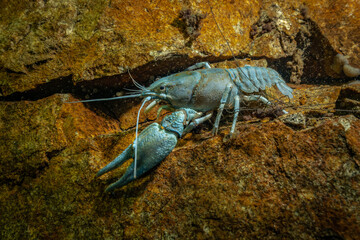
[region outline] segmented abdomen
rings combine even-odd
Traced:
[[[247,66],[244,67],[237,68],[231,69],[226,69],[230,76],[230,77],[234,82],[237,87],[242,91],[246,93],[252,93],[257,92],[260,90],[264,90],[268,87],[272,87],[275,84],[281,93],[291,98],[293,97],[292,93],[293,91],[276,71],[270,68],[259,67]]]

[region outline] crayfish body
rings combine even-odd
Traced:
[[[160,79],[141,91],[141,96],[149,96],[156,101],[161,100],[168,102],[173,108],[190,108],[202,112],[218,110],[216,119],[213,130],[213,135],[217,134],[221,116],[224,108],[234,108],[234,116],[230,136],[234,133],[241,102],[258,101],[270,106],[272,103],[259,93],[267,88],[276,85],[280,92],[289,98],[293,97],[292,93],[293,91],[276,71],[270,68],[248,66],[231,69],[225,69],[211,68],[208,62],[202,62],[190,67],[186,71],[171,75]],[[194,69],[205,67],[205,69],[196,70]]]
[[[134,162],[130,166],[120,180],[107,187],[108,192],[127,184],[159,164],[176,146],[177,139],[201,123],[209,119],[215,110],[217,110],[216,118],[213,129],[213,135],[217,134],[223,109],[234,108],[234,115],[229,137],[234,133],[241,103],[253,101],[259,101],[266,105],[273,105],[261,92],[275,85],[283,95],[292,98],[293,91],[276,71],[270,68],[245,66],[232,69],[214,69],[206,62],[201,62],[190,67],[185,71],[161,78],[148,87],[142,86],[133,79],[134,85],[139,88],[132,91],[132,95],[101,99],[84,100],[79,102],[103,101],[139,97],[145,98],[138,114],[138,120],[141,109],[147,100],[153,100],[146,109],[147,112],[160,101],[165,101],[176,111],[172,114],[165,117],[161,124],[154,123],[147,127],[123,153],[96,174],[99,176],[121,165],[129,158],[134,158]],[[137,168],[137,158],[139,163]],[[208,115],[203,116],[204,112]]]

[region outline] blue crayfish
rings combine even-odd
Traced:
[[[292,93],[293,91],[276,71],[270,68],[245,66],[232,69],[211,68],[208,62],[201,62],[190,67],[185,71],[164,77],[156,81],[147,88],[132,80],[138,89],[133,91],[132,95],[101,99],[84,100],[79,102],[86,102],[112,100],[139,97],[146,97],[139,111],[138,118],[141,110],[146,101],[154,100],[146,109],[147,111],[154,107],[157,102],[164,101],[177,110],[170,115],[165,117],[161,124],[154,123],[147,127],[135,140],[130,146],[113,161],[98,172],[97,177],[119,166],[125,161],[130,158],[134,158],[134,161],[126,171],[121,179],[107,188],[108,192],[127,184],[145,173],[158,164],[172,151],[176,144],[178,138],[182,136],[199,124],[209,119],[212,115],[214,110],[218,110],[212,134],[216,135],[218,131],[220,119],[224,109],[234,108],[234,116],[230,132],[230,136],[234,133],[239,112],[241,102],[259,101],[266,105],[272,104],[268,99],[261,94],[265,89],[276,85],[282,94],[290,98],[293,97]]]

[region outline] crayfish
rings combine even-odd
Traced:
[[[146,88],[133,80],[134,84],[138,89],[134,90],[132,95],[109,98],[78,101],[83,102],[102,101],[140,97],[146,97],[138,113],[135,141],[114,160],[98,172],[97,177],[119,166],[129,158],[134,158],[134,161],[126,171],[122,178],[108,187],[106,191],[111,191],[127,184],[159,164],[174,148],[179,138],[201,123],[209,119],[212,115],[214,110],[218,110],[212,134],[217,134],[223,109],[234,108],[234,116],[230,132],[230,136],[234,133],[239,112],[241,102],[259,101],[266,105],[272,104],[268,99],[261,95],[262,91],[275,85],[283,95],[292,98],[293,91],[276,71],[270,68],[245,66],[232,69],[211,68],[208,62],[201,62],[190,67],[185,71],[161,78]],[[145,129],[137,137],[138,121],[140,112],[145,103],[150,100],[154,100],[145,110],[151,109],[157,102],[164,101],[177,110],[164,118],[161,124],[153,123]]]

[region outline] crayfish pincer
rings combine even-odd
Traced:
[[[136,140],[137,142],[137,149],[138,153],[137,158],[137,167],[135,168],[135,161],[133,161],[121,178],[116,182],[107,187],[105,191],[112,191],[125,185],[136,179],[134,173],[134,169],[136,172],[138,177],[142,176],[156,166],[171,153],[177,143],[177,139],[190,131],[199,124],[207,120],[212,115],[207,115],[203,117],[199,117],[203,115],[191,109],[184,108],[172,113],[171,115],[165,116],[160,126],[158,123],[153,123],[143,130],[133,144],[131,144],[116,158],[97,173],[96,176],[100,176],[122,165],[127,160],[131,158],[135,158],[136,146]]]

